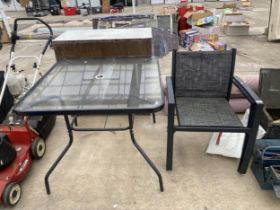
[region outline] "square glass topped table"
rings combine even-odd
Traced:
[[[158,61],[155,57],[142,58],[98,58],[62,60],[57,63],[35,84],[15,106],[14,111],[20,115],[64,115],[65,121],[69,136],[69,141],[65,148],[50,168],[45,177],[45,182],[47,193],[50,194],[50,190],[48,178],[57,165],[71,146],[73,141],[73,135],[72,131],[116,131],[129,130],[132,141],[135,146],[147,162],[152,168],[158,176],[161,191],[163,191],[163,186],[161,174],[153,163],[138,144],[134,136],[133,125],[133,115],[139,113],[153,113],[160,110],[163,106],[164,100],[161,85]],[[83,128],[77,127],[77,116],[84,114],[124,114],[128,116],[128,126],[123,128]],[[74,115],[70,120],[69,115]]]

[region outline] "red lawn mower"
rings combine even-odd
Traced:
[[[11,40],[12,44],[9,63],[6,72],[0,72],[0,87],[2,87],[0,98],[0,126],[0,203],[4,203],[5,205],[14,206],[19,202],[22,193],[20,183],[23,179],[31,166],[33,159],[39,159],[44,156],[46,149],[45,141],[53,128],[56,120],[56,116],[23,117],[15,115],[12,110],[16,98],[23,96],[25,91],[32,86],[37,80],[37,76],[40,75],[39,68],[44,54],[51,43],[53,35],[52,30],[49,25],[39,18],[17,18],[14,23],[14,28]],[[14,53],[16,42],[19,38],[17,35],[17,22],[20,21],[30,21],[29,20],[38,21],[45,25],[49,30],[50,34],[42,52],[39,56],[14,56]],[[26,78],[22,77],[22,73],[17,71],[15,67],[15,61],[18,59],[31,59],[35,60],[33,67],[34,71],[34,76],[31,83],[29,85]]]

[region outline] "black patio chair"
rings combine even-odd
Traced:
[[[167,78],[168,98],[168,126],[167,151],[166,170],[172,170],[173,148],[173,136],[176,131],[209,132],[228,132],[245,133],[245,138],[241,158],[237,172],[244,174],[246,173],[253,150],[260,121],[260,116],[262,112],[263,103],[255,93],[243,82],[237,77],[233,76],[235,63],[236,49],[232,49],[225,51],[191,52],[185,51],[173,51],[172,66],[172,76]],[[238,87],[251,104],[249,118],[247,126],[243,126],[238,117],[231,108],[228,102],[232,85],[232,82]],[[177,116],[178,124],[174,125],[175,111]]]

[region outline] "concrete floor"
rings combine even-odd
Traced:
[[[63,119],[59,116],[53,131],[47,141],[47,152],[42,160],[34,162],[28,175],[22,184],[23,192],[21,200],[14,209],[51,209],[83,210],[108,209],[141,209],[145,210],[172,209],[226,210],[245,209],[275,210],[280,208],[280,200],[276,198],[273,192],[261,190],[250,169],[245,176],[236,172],[239,160],[205,154],[211,133],[176,133],[174,148],[174,170],[168,173],[165,169],[166,143],[166,116],[161,111],[157,115],[157,123],[153,125],[151,116],[145,115],[136,116],[135,123],[135,131],[136,139],[160,170],[163,176],[165,191],[160,193],[157,178],[134,147],[127,131],[121,132],[74,132],[74,144],[52,175],[50,179],[52,194],[48,196],[45,191],[44,184],[44,176],[48,169],[67,142],[68,138]],[[267,42],[265,36],[257,33],[259,35],[238,37],[222,37],[232,47],[236,47],[238,51],[236,73],[241,74],[258,74],[260,67],[280,67],[279,56],[280,44],[276,42]],[[254,11],[246,12],[246,16],[256,23],[252,26],[253,31],[262,31],[267,25],[269,9],[269,1],[254,0]],[[126,125],[128,118],[121,116],[98,116],[78,118],[81,125],[104,127],[106,119],[106,127]],[[42,42],[23,41],[17,45],[19,53],[31,53],[38,54]],[[160,60],[162,75],[170,74],[170,66],[171,56],[167,55]],[[53,50],[48,50],[41,70],[46,71],[55,61]],[[8,60],[9,45],[6,45],[0,52],[0,69],[4,68]],[[29,69],[28,62],[22,61],[20,66],[25,69]],[[0,209],[10,209],[1,205]],[[211,6],[216,4],[206,3]]]

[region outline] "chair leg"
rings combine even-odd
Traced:
[[[156,123],[156,119],[155,112],[153,112],[152,114],[153,120],[154,125]]]
[[[175,130],[174,129],[174,108],[175,110],[174,104],[169,104],[168,111],[168,118],[167,135],[167,151],[166,166],[166,170],[172,170],[173,154],[173,139]]]
[[[166,166],[166,170],[172,170],[173,154],[173,139],[174,133],[173,129],[168,129],[167,140],[167,153]]]
[[[251,107],[251,108],[248,121],[248,126],[251,127],[251,131],[245,135],[244,144],[242,151],[241,157],[239,165],[238,170],[239,173],[244,174],[246,173],[249,166],[251,156],[252,156],[256,139],[259,125],[260,121],[260,117],[262,113],[262,105],[258,105]]]
[[[238,170],[239,173],[244,174],[246,173],[249,166],[250,160],[251,157],[253,152],[256,139],[256,131],[254,135],[254,133],[247,134],[245,135],[244,144],[240,161],[239,165]]]

